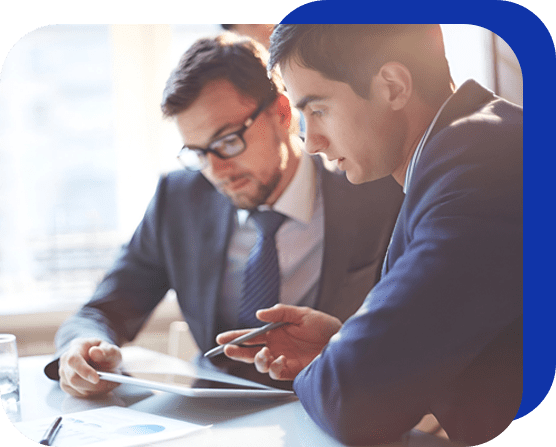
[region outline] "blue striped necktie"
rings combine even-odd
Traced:
[[[238,327],[257,327],[264,324],[256,318],[255,313],[258,309],[270,307],[278,303],[280,284],[280,274],[275,239],[275,235],[279,228],[287,217],[275,211],[253,211],[250,216],[257,226],[257,241],[250,253],[244,273],[243,290],[243,296],[240,307]]]

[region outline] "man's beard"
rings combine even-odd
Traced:
[[[251,182],[255,183],[257,188],[255,193],[251,194],[240,192],[236,194],[234,193],[228,193],[225,189],[221,189],[222,193],[227,196],[230,200],[237,208],[249,210],[255,209],[260,205],[264,204],[274,191],[276,188],[282,177],[281,171],[277,169],[273,174],[269,181],[265,183],[262,183],[252,178],[250,174],[246,174],[246,177],[249,177]]]

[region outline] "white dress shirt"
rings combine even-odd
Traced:
[[[279,302],[287,304],[315,306],[324,248],[324,216],[323,201],[315,165],[307,153],[303,152],[295,176],[271,209],[289,217],[276,233],[276,241],[280,270],[281,282]],[[243,272],[251,250],[255,244],[257,235],[256,227],[249,217],[249,210],[238,210],[235,217],[234,227],[229,247],[221,297],[222,301],[218,305],[219,317],[229,327],[236,327],[242,295]],[[260,210],[270,209],[265,205],[261,205]]]

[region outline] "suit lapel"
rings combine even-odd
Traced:
[[[351,220],[344,217],[349,214],[348,201],[342,199],[341,192],[346,189],[341,183],[347,181],[343,176],[335,175],[328,171],[321,159],[315,157],[324,208],[324,249],[317,298],[316,308],[325,312],[333,310],[346,276],[348,261],[346,246],[349,244],[348,237],[351,233],[349,228]]]
[[[469,115],[475,112],[481,106],[494,99],[493,93],[481,86],[473,80],[469,80],[462,85],[460,87],[448,101],[437,121],[428,140],[432,138],[434,134],[451,124],[455,120]]]
[[[205,347],[210,347],[214,345],[217,332],[217,307],[220,296],[229,240],[233,226],[233,215],[235,209],[229,200],[214,190],[210,190],[210,197],[200,203],[204,204],[201,210],[203,223],[200,235],[203,249],[199,253],[199,282],[200,294],[199,303],[202,307],[203,319],[206,323],[203,342]]]
[[[448,126],[453,122],[459,119],[467,116],[475,112],[481,107],[495,98],[493,93],[481,86],[472,79],[463,83],[448,101],[438,118],[423,149],[424,152],[435,134]],[[400,222],[400,217],[404,212],[403,205],[395,225],[385,258],[382,269],[381,277],[387,274],[390,268],[403,251],[405,245],[403,236],[404,230]]]

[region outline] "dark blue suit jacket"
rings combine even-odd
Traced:
[[[218,309],[229,240],[236,210],[228,199],[217,191],[202,175],[181,170],[163,177],[141,223],[90,300],[78,313],[63,324],[56,336],[58,355],[66,349],[70,341],[77,337],[98,337],[120,345],[132,340],[169,289],[174,289],[183,315],[200,349],[205,351],[215,346],[215,336],[228,329],[218,318]],[[316,307],[339,318],[343,321],[355,312],[379,277],[383,258],[403,196],[401,189],[391,177],[367,185],[355,186],[349,183],[344,174],[325,166],[320,156],[311,157],[316,165],[323,198],[325,222],[324,249]],[[214,361],[233,369],[233,373],[261,381],[269,380],[268,376],[256,373],[254,367],[220,357]],[[48,377],[57,378],[57,360],[46,367]]]
[[[472,81],[468,81],[450,99],[437,122],[417,164],[392,237],[382,278],[369,294],[358,311],[331,340],[320,356],[296,377],[294,389],[311,417],[324,429],[345,443],[366,445],[396,440],[420,421],[423,415],[432,412],[452,439],[474,445],[485,442],[502,432],[517,414],[521,398],[522,380],[522,109],[495,96]]]

